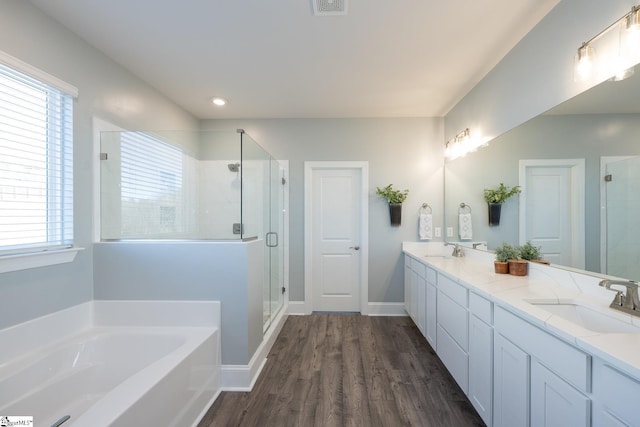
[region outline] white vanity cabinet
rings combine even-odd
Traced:
[[[529,426],[529,355],[500,334],[495,335],[494,357],[493,427]]]
[[[438,273],[437,278],[437,354],[466,395],[468,393],[469,368],[468,349],[468,290],[444,274]]]
[[[593,427],[626,426],[640,426],[640,409],[639,405],[640,393],[640,382],[628,376],[606,363],[598,359],[594,359],[593,368],[593,397],[594,401],[593,416]]]
[[[432,268],[427,266],[426,271],[427,277],[426,281],[425,322],[426,322],[424,334],[431,347],[435,350],[437,349],[437,272]]]
[[[437,309],[436,304],[437,299],[436,280],[436,271],[422,262],[409,256],[405,256],[405,296],[404,300],[405,310],[413,320],[434,350],[436,349],[436,325],[437,321],[436,316]]]
[[[416,307],[416,323],[420,331],[425,335],[426,327],[426,290],[427,286],[426,281],[426,266],[414,260],[416,287],[415,301]]]
[[[500,307],[496,307],[494,320],[495,332],[494,361],[494,426],[510,426],[521,425],[544,426],[591,426],[591,400],[586,394],[590,392],[591,380],[591,357],[574,347],[529,323]]]
[[[578,335],[573,339],[570,331],[555,332],[548,323],[518,306],[518,301],[511,302],[501,297],[501,291],[489,294],[486,288],[474,285],[469,271],[461,268],[462,260],[429,263],[427,259],[406,257],[405,304],[408,312],[484,421],[489,426],[585,426],[602,427],[617,426],[640,427],[640,376],[607,352],[590,354]],[[637,344],[635,337],[631,337],[630,349]],[[523,282],[523,286],[537,286],[535,282]],[[464,271],[465,276],[457,277],[457,270]],[[629,365],[635,366],[632,358]]]
[[[473,292],[469,292],[469,346],[468,350],[469,362],[469,389],[468,396],[472,404],[483,420],[488,426],[492,425],[493,383],[493,304],[488,300]]]
[[[557,375],[546,368],[540,361],[533,359],[531,366],[531,426],[590,426],[590,399],[578,391]]]
[[[414,322],[423,334],[425,334],[426,316],[426,295],[427,291],[426,286],[426,265],[415,259],[410,257],[405,257],[405,292],[404,299],[405,309]]]
[[[405,310],[410,317],[416,322],[415,311],[416,303],[415,298],[416,288],[416,284],[415,273],[412,268],[412,265],[414,261],[411,257],[405,256],[405,272],[404,283],[405,287],[404,292],[404,300]]]

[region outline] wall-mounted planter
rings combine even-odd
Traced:
[[[400,226],[401,224],[402,204],[389,204],[390,220],[392,226]]]
[[[488,210],[489,226],[497,226],[500,224],[501,208],[502,204],[500,203],[488,203]]]

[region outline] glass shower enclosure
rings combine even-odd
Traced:
[[[101,133],[100,162],[100,232],[102,241],[156,241],[184,240],[220,242],[262,240],[264,245],[263,330],[267,330],[283,305],[284,279],[284,168],[242,129],[227,131],[126,131]]]
[[[640,257],[637,250],[637,244],[640,239],[640,228],[635,225],[637,221],[637,214],[640,210],[640,156],[627,156],[629,157],[612,158],[606,163],[605,176],[605,195],[604,214],[606,219],[605,232],[603,236],[605,252],[602,261],[605,267],[602,271],[609,275],[635,280],[640,280]]]

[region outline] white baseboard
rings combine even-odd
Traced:
[[[267,356],[282,328],[287,318],[286,307],[276,316],[273,323],[265,335],[263,340],[251,359],[248,365],[221,365],[221,383],[223,391],[251,391],[263,368],[267,360]]]
[[[305,301],[290,301],[289,300],[287,313],[291,315],[307,315],[311,314],[311,311],[307,309],[307,305]]]
[[[404,308],[404,303],[369,302],[365,308],[361,312],[362,315],[378,316],[408,316]],[[305,301],[289,301],[289,304],[287,312],[290,315],[308,315],[312,314],[312,310],[309,309]]]
[[[368,305],[366,314],[370,316],[407,316],[407,314],[404,307],[404,303],[393,303],[373,302],[369,302]]]

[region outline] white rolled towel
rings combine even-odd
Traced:
[[[473,238],[472,229],[472,220],[471,213],[462,213],[458,215],[459,222],[458,227],[459,225],[459,236],[461,240],[467,240]]]
[[[420,240],[429,240],[433,238],[433,221],[432,214],[424,213],[420,213],[419,218],[419,236]]]

